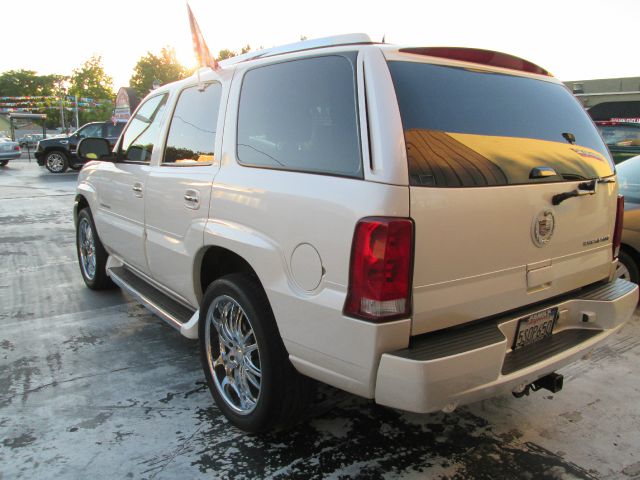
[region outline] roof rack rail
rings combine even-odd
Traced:
[[[313,39],[265,49],[244,54],[227,59],[220,62],[220,66],[231,65],[260,58],[269,57],[276,55],[326,47],[359,44],[370,44],[374,43],[368,35],[363,33],[354,33]]]

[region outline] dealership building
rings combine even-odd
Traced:
[[[640,123],[640,77],[629,77],[623,78],[584,80],[564,82],[582,103],[594,120],[608,120],[634,122]]]

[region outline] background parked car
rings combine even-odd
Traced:
[[[24,149],[25,148],[36,149],[37,143],[45,138],[43,134],[27,134],[20,138],[19,143],[20,147]]]
[[[625,196],[625,209],[622,242],[617,273],[619,277],[638,283],[640,279],[640,155],[628,159],[617,167],[619,187],[619,193]]]
[[[618,164],[634,156],[640,155],[640,124],[609,121],[597,121],[596,124],[608,147],[611,152],[615,163]]]
[[[10,160],[19,158],[21,154],[21,149],[18,143],[6,138],[0,138],[0,167],[5,167]]]
[[[78,144],[83,138],[92,137],[106,138],[113,147],[123,129],[125,122],[118,122],[114,123],[110,122],[95,122],[89,123],[83,126],[74,133],[68,136],[61,136],[41,140],[38,144],[35,156],[40,166],[45,166],[51,173],[63,173],[69,168],[79,170],[85,162],[76,156],[76,149]]]

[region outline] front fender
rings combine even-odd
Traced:
[[[92,212],[95,212],[95,208],[97,204],[97,192],[95,186],[87,177],[89,176],[89,172],[83,170],[79,175],[77,184],[75,201],[73,210],[74,224],[77,222],[77,216],[79,212],[79,206],[84,203],[89,206]]]

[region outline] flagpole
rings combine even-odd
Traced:
[[[194,50],[198,63],[198,67],[197,76],[200,84],[200,76],[199,67],[208,67],[215,71],[221,69],[216,59],[211,55],[198,24],[187,0],[186,4],[188,12],[190,26],[192,35],[192,39],[194,46]]]

